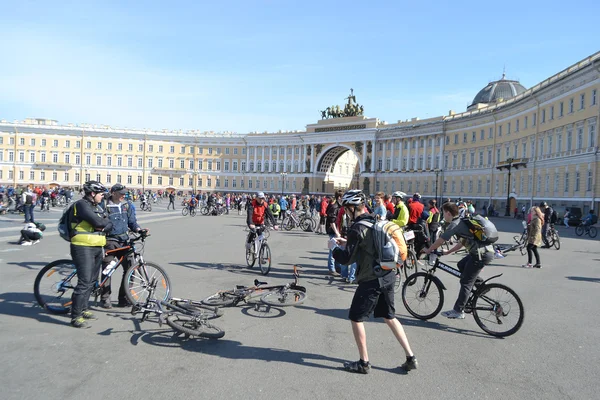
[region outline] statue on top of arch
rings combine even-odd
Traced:
[[[335,118],[347,117],[360,116],[364,115],[364,107],[356,102],[356,98],[353,93],[353,89],[351,87],[350,91],[350,95],[346,98],[347,102],[343,108],[338,105],[332,106],[320,111],[322,119]]]

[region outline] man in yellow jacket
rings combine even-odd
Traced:
[[[85,328],[89,327],[86,321],[97,319],[88,309],[88,303],[94,284],[98,277],[103,258],[104,248],[106,241],[105,232],[110,231],[112,225],[105,212],[99,205],[102,201],[107,190],[99,181],[88,181],[83,185],[84,197],[73,205],[70,211],[69,220],[71,243],[70,247],[71,255],[77,271],[77,285],[73,292],[71,310],[71,325],[78,328]]]
[[[407,195],[404,192],[397,191],[392,194],[392,202],[395,206],[395,211],[393,215],[389,219],[400,227],[402,228],[407,225],[409,218],[409,211],[403,200]]]

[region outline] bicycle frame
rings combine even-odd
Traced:
[[[444,290],[447,290],[445,286],[435,275],[435,272],[438,268],[460,279],[462,273],[458,269],[451,266],[440,261],[440,257],[433,253],[431,254],[437,257],[436,258],[433,266],[429,269],[425,269],[425,272],[433,279],[435,278],[441,285]],[[502,274],[498,274],[487,279],[473,286],[482,286],[489,281],[496,278],[502,276]]]

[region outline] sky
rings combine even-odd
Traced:
[[[547,0],[484,2],[435,0],[427,2],[385,1],[195,1],[12,1],[0,0],[0,119],[21,120],[28,117],[56,119],[60,124],[77,123],[101,124],[124,128],[248,132],[256,131],[301,130],[320,119],[320,111],[331,105],[343,105],[351,87],[367,115],[390,123],[415,117],[429,118],[465,110],[479,90],[506,71],[507,78],[518,80],[528,88],[600,50],[598,27],[600,0],[585,0],[569,3]]]

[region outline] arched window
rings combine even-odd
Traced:
[[[261,161],[258,161],[257,164],[257,171],[262,171],[262,165]]]
[[[254,162],[252,161],[250,161],[249,166],[249,170],[248,170],[249,172],[254,170]]]

